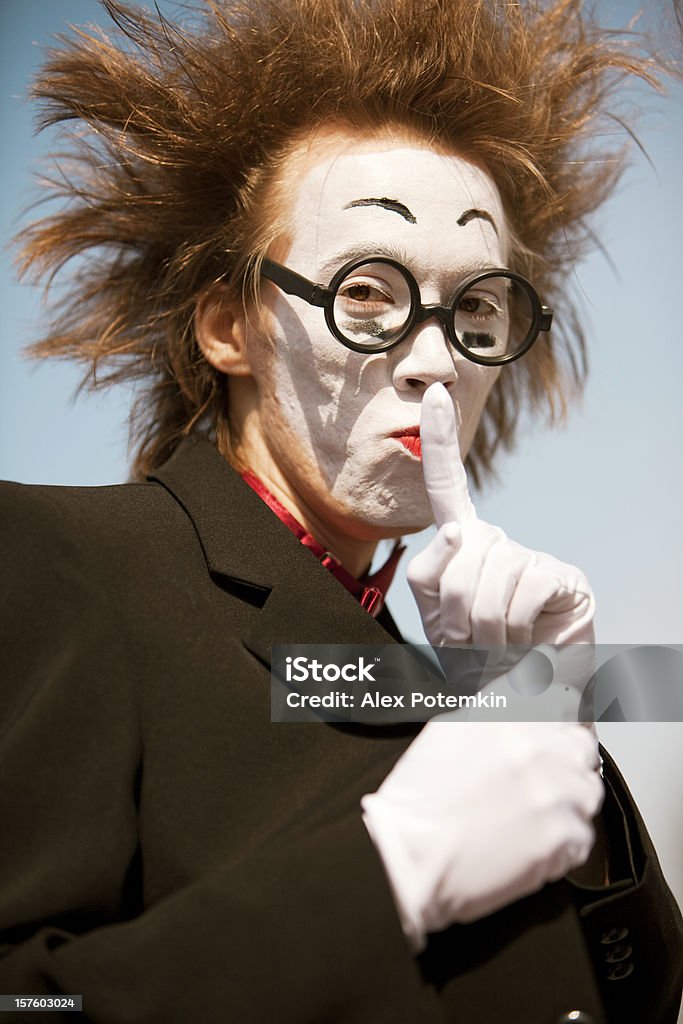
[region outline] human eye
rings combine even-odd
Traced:
[[[503,305],[498,298],[492,295],[470,291],[460,299],[457,309],[457,313],[468,318],[473,322],[483,322],[501,319],[504,315]]]
[[[488,350],[486,354],[491,356],[504,352],[509,334],[509,283],[507,278],[494,276],[474,282],[472,286],[459,296],[454,311],[454,324],[456,333],[468,350]]]
[[[390,285],[386,282],[374,276],[366,275],[358,275],[343,281],[337,292],[337,300],[342,311],[349,316],[356,316],[364,318],[372,318],[383,315],[396,303]]]
[[[402,269],[391,263],[378,260],[353,267],[337,286],[332,311],[332,316],[338,330],[355,345],[366,344],[371,347],[381,343],[390,342],[399,337],[410,317],[412,308],[410,285]]]

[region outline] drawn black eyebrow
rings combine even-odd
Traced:
[[[458,219],[456,223],[460,226],[464,226],[471,220],[475,218],[483,219],[490,222],[498,236],[498,230],[495,222],[492,216],[486,211],[475,208],[466,210]]]
[[[411,224],[417,223],[417,219],[405,205],[396,200],[384,197],[380,198],[365,198],[356,200],[347,204],[343,209],[349,209],[355,207],[362,207],[376,205],[398,214]]]

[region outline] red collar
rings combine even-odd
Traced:
[[[401,556],[406,547],[398,540],[384,565],[372,575],[366,574],[359,579],[351,575],[331,553],[323,548],[316,540],[249,470],[242,474],[242,479],[255,491],[274,513],[295,535],[303,545],[309,549],[321,563],[359,602],[373,617],[377,616],[383,607],[385,595],[392,581]]]

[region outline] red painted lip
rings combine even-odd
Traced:
[[[400,429],[393,432],[390,436],[398,440],[409,453],[417,459],[421,459],[422,454],[419,425]]]

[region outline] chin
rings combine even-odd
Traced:
[[[376,486],[350,496],[343,502],[346,514],[367,531],[368,538],[378,539],[385,538],[393,538],[422,531],[432,525],[434,520],[433,513],[423,485],[415,489],[406,487],[403,494],[393,489],[384,489]]]
[[[434,517],[431,508],[421,516],[413,516],[406,519],[404,511],[404,523],[397,524],[395,532],[390,536],[399,536],[419,533],[430,527],[434,524]]]

